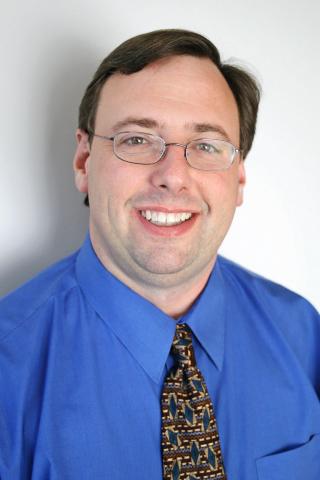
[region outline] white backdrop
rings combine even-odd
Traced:
[[[78,104],[85,88],[99,62],[118,44],[133,35],[158,28],[188,28],[206,35],[218,46],[224,59],[238,58],[258,76],[264,91],[255,143],[247,161],[248,181],[244,205],[240,209],[220,253],[304,295],[319,308],[319,196],[320,156],[319,152],[320,116],[320,3],[316,0],[197,0],[164,0],[157,2],[142,0],[112,2],[108,0],[51,0],[12,0],[2,4],[0,17],[1,89],[0,143],[1,147],[1,176],[0,295],[4,294],[46,266],[80,246],[86,231],[88,211],[82,204],[82,197],[73,186],[72,161]]]

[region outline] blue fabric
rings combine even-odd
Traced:
[[[50,268],[2,300],[0,308],[0,480],[128,480],[162,480],[160,427],[161,423],[160,400],[163,379],[173,362],[169,353],[176,323],[153,305],[132,291],[107,272],[97,258],[88,237],[81,250]],[[228,480],[285,480],[320,480],[320,406],[319,402],[320,368],[320,317],[308,302],[294,293],[249,272],[219,256],[205,290],[187,314],[178,321],[188,323],[192,330],[196,359],[206,381],[215,409]]]

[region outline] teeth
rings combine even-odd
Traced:
[[[162,224],[166,223],[166,219],[167,217],[165,213],[161,212],[157,214],[157,220],[156,220],[157,222]],[[152,216],[152,221],[153,219],[153,214]]]
[[[171,213],[167,214],[167,224],[171,224],[175,223],[176,219],[176,215],[174,213]]]
[[[170,226],[179,224],[191,218],[192,214],[191,212],[170,213],[154,211],[147,210],[145,211],[141,211],[141,215],[149,221],[154,224],[164,226]]]

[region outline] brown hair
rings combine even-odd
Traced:
[[[160,59],[176,55],[189,55],[197,57],[208,58],[215,64],[226,80],[235,98],[238,108],[240,124],[240,147],[244,159],[251,148],[255,132],[258,108],[260,97],[260,88],[256,79],[241,67],[222,62],[217,48],[205,37],[195,32],[179,29],[165,29],[150,32],[136,36],[124,42],[109,54],[102,62],[88,86],[82,99],[79,109],[79,128],[87,132],[91,142],[91,133],[94,132],[96,110],[102,88],[107,79],[116,72],[128,75],[141,70],[148,65]],[[88,206],[88,196],[84,201]]]

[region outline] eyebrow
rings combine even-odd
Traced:
[[[159,124],[156,120],[146,117],[128,117],[113,125],[112,130],[115,132],[120,131],[124,128],[134,125],[145,128],[164,128],[164,124]],[[200,133],[211,132],[217,133],[223,136],[226,140],[231,141],[228,135],[223,127],[219,125],[208,123],[201,123],[193,122],[191,123],[185,123],[185,127],[189,130],[196,133]]]
[[[158,128],[160,127],[159,123],[154,120],[150,118],[130,117],[128,117],[123,120],[120,121],[113,125],[112,130],[115,131],[115,132],[132,125],[134,125],[146,128]]]

